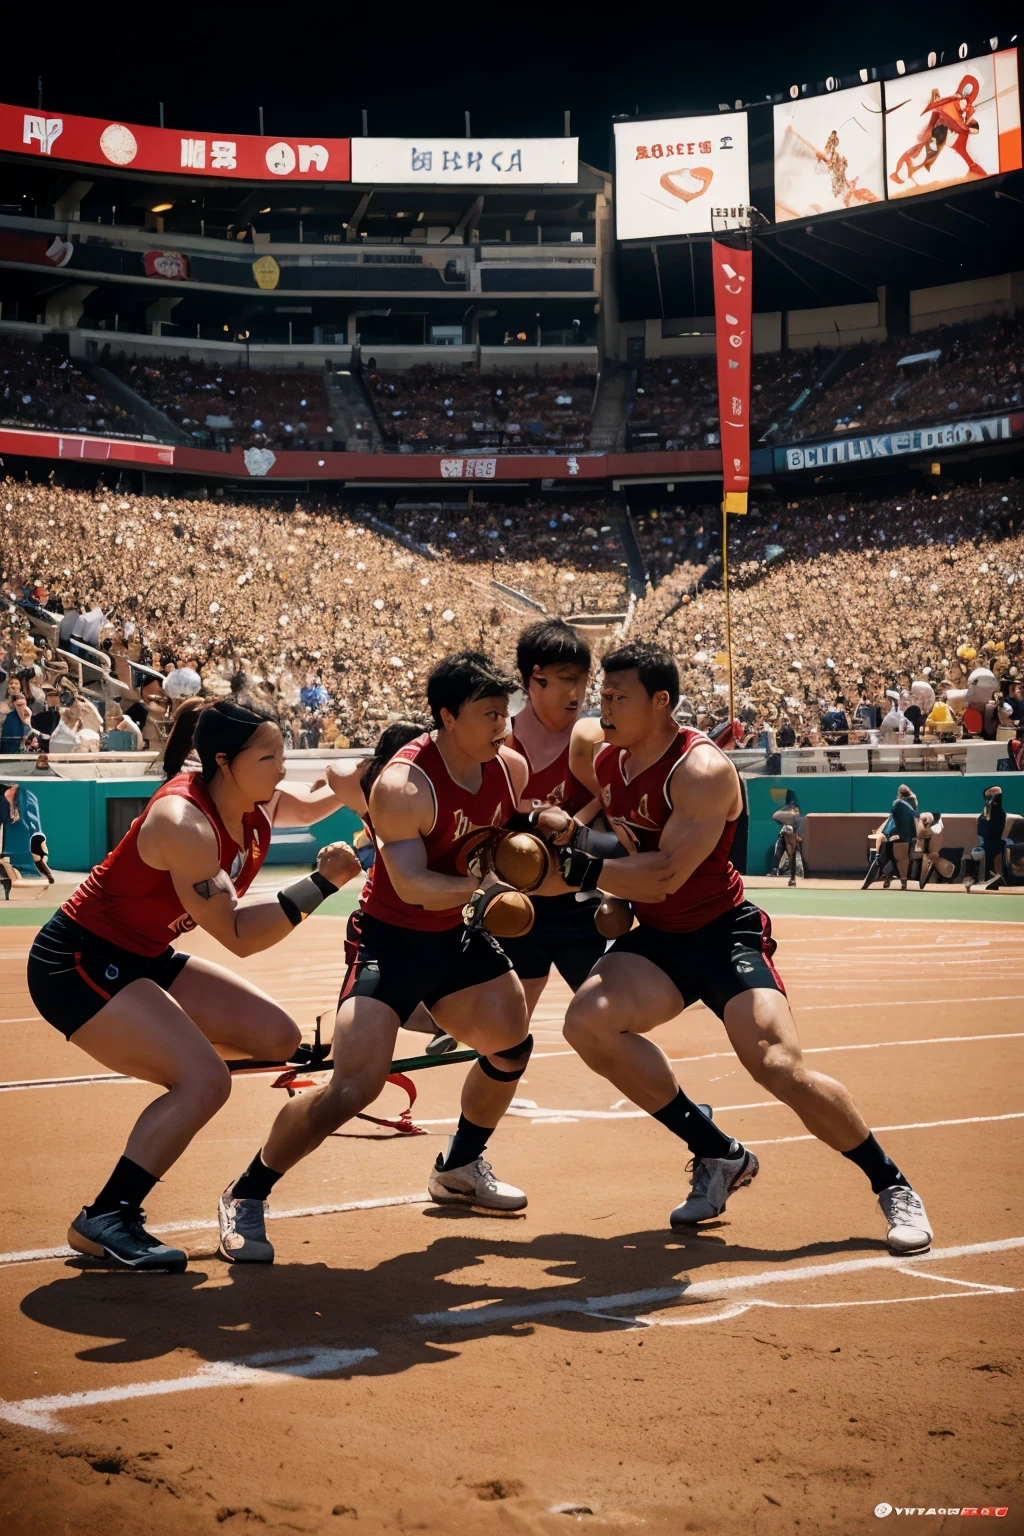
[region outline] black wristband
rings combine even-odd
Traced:
[[[587,892],[596,890],[602,867],[603,860],[594,857],[584,851],[570,846],[558,851],[562,877],[567,885],[581,892]]]
[[[314,871],[278,893],[278,901],[292,925],[296,926],[307,916],[314,912],[325,899],[336,892],[338,887],[319,871]]]

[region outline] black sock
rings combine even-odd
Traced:
[[[474,1161],[481,1156],[494,1129],[480,1127],[461,1114],[448,1156],[441,1164],[443,1170],[462,1167]]]
[[[863,1171],[870,1181],[873,1192],[877,1194],[894,1185],[911,1186],[900,1170],[884,1152],[873,1135],[869,1133],[865,1141],[853,1149],[841,1154],[856,1164]]]
[[[121,1156],[110,1177],[92,1204],[86,1207],[87,1216],[91,1217],[116,1211],[122,1206],[138,1208],[159,1179],[126,1156]]]
[[[234,1183],[231,1193],[234,1198],[249,1198],[267,1200],[275,1184],[284,1175],[270,1168],[263,1162],[262,1155],[258,1152],[246,1170]]]
[[[675,1098],[660,1110],[652,1112],[653,1117],[686,1142],[687,1146],[696,1157],[717,1158],[738,1156],[742,1149],[739,1143],[719,1129],[709,1117],[680,1089]]]

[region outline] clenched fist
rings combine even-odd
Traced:
[[[321,849],[317,857],[317,871],[338,888],[363,873],[357,856],[350,845],[345,842],[334,842]]]

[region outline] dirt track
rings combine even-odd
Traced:
[[[721,1123],[757,1148],[763,1172],[717,1225],[681,1240],[667,1229],[667,1214],[686,1188],[685,1149],[567,1052],[558,1030],[566,992],[549,990],[520,1104],[491,1143],[497,1171],[528,1189],[531,1206],[521,1220],[446,1212],[422,1204],[428,1165],[455,1118],[461,1067],[421,1074],[417,1115],[429,1136],[405,1138],[355,1124],[288,1176],[274,1193],[277,1212],[414,1196],[405,1203],[275,1220],[276,1266],[250,1272],[219,1261],[209,1224],[180,1233],[192,1261],[185,1276],[147,1278],[87,1269],[59,1256],[12,1263],[11,1255],[62,1246],[69,1218],[103,1181],[150,1087],[122,1082],[0,1092],[6,1215],[0,1282],[4,1346],[0,1393],[0,1465],[4,1535],[265,1530],[500,1533],[565,1531],[564,1503],[589,1509],[579,1522],[608,1531],[857,1532],[887,1529],[874,1507],[1010,1507],[996,1530],[1024,1531],[1021,1426],[1021,1267],[1024,1221],[1019,1191],[1024,975],[1018,928],[1006,924],[882,923],[790,917],[777,920],[780,957],[811,1063],[846,1080],[883,1143],[920,1187],[937,1233],[932,1256],[900,1265],[888,1260],[882,1219],[861,1173],[816,1142],[738,1068],[715,1018],[700,1007],[658,1032],[690,1094],[715,1103]],[[251,1157],[278,1102],[266,1079],[248,1078],[148,1202],[151,1224],[211,1223],[218,1193]],[[100,1069],[33,1016],[22,978],[31,929],[0,930],[5,1081],[92,1074]],[[342,921],[324,917],[248,968],[306,1027],[337,991]],[[917,1532],[976,1530],[956,1516],[914,1518]]]

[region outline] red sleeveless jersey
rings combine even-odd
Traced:
[[[529,769],[529,776],[523,798],[563,808],[573,816],[594,798],[592,792],[572,774],[569,765],[569,747],[568,743],[556,759],[543,769],[535,769],[527,749],[512,732],[511,747],[526,759]]]
[[[429,870],[450,875],[466,875],[469,855],[493,828],[503,826],[515,808],[516,799],[507,768],[500,756],[482,765],[481,786],[474,794],[453,780],[433,737],[426,734],[405,745],[390,761],[411,763],[427,780],[433,797],[434,815],[430,830],[423,836]],[[387,923],[419,931],[445,931],[462,923],[462,905],[438,911],[408,904],[397,895],[379,850],[362,893],[360,908],[369,915]]]
[[[671,813],[670,782],[673,772],[695,744],[710,742],[704,733],[684,727],[657,761],[628,781],[629,753],[611,743],[602,746],[594,759],[604,810],[613,829],[633,852],[657,851],[662,833]],[[638,920],[654,928],[675,933],[693,932],[739,905],[744,899],[743,882],[729,857],[737,822],[727,822],[717,845],[678,891],[659,903],[632,903]]]
[[[175,937],[196,927],[194,920],[184,911],[169,872],[158,870],[144,862],[138,850],[138,835],[148,812],[159,799],[174,795],[185,799],[203,813],[218,836],[220,867],[228,873],[239,896],[246,892],[266,857],[271,835],[271,820],[262,805],[244,816],[245,849],[239,849],[222,822],[200,773],[181,773],[162,785],[113,851],[87,877],[62,907],[63,912],[89,931],[130,952],[149,957],[159,956]]]

